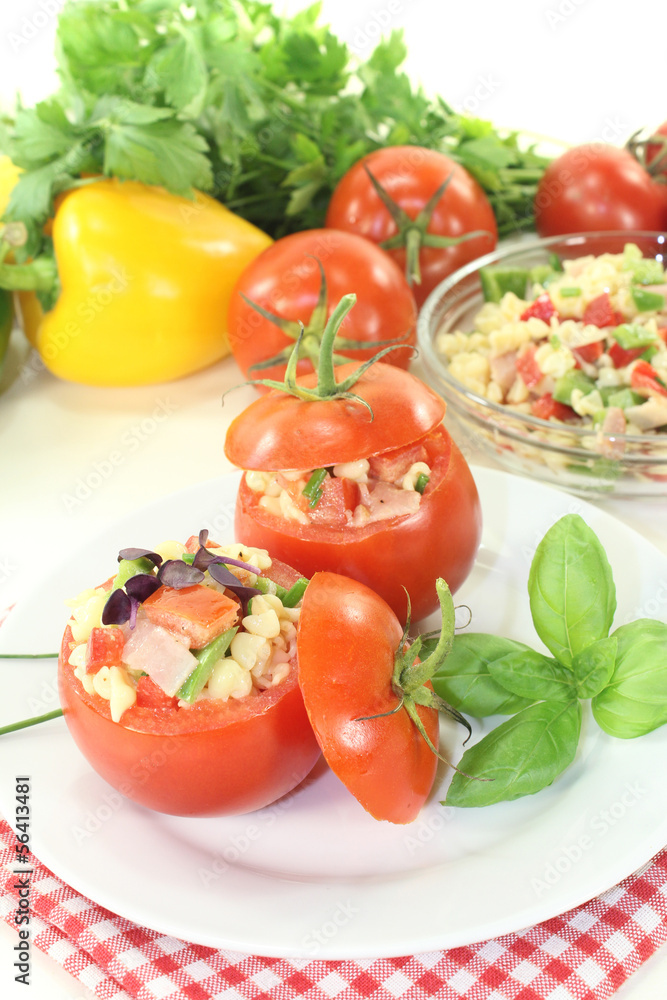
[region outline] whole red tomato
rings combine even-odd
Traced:
[[[320,754],[305,708],[297,680],[296,662],[286,681],[244,699],[224,701],[213,699],[198,700],[186,708],[169,705],[134,705],[124,712],[120,722],[112,722],[109,701],[96,694],[88,694],[68,662],[74,643],[69,624],[64,633],[58,667],[59,694],[64,716],[75,742],[92,767],[115,789],[142,806],[165,813],[189,816],[201,816],[243,813],[262,808],[293,789],[311,770]],[[299,576],[288,568],[274,564],[281,585],[291,585]]]
[[[326,322],[339,300],[347,293],[356,292],[356,307],[343,323],[335,347],[338,360],[352,358],[363,360],[373,356],[383,347],[379,343],[393,341],[407,346],[385,355],[386,362],[406,369],[414,353],[408,348],[415,344],[417,310],[413,294],[399,267],[388,255],[362,238],[350,233],[322,229],[298,232],[280,239],[253,261],[240,277],[232,293],[228,315],[228,337],[233,356],[248,379],[282,379],[288,355],[300,333],[300,324],[304,325],[305,333],[300,350],[299,373],[311,372],[317,359],[322,334]]]
[[[332,573],[316,573],[304,595],[298,630],[300,684],[309,716],[327,763],[368,812],[377,819],[406,824],[415,818],[428,796],[435,777],[438,759],[405,709],[396,710],[400,696],[392,685],[396,655],[401,646],[402,628],[391,608],[374,592],[360,583]],[[438,748],[438,713],[435,708],[419,706],[416,710],[434,749]]]
[[[372,365],[350,390],[368,405],[347,396],[308,401],[275,389],[254,402],[230,424],[224,448],[229,461],[245,470],[315,470],[368,458],[401,464],[401,454],[423,454],[431,471],[417,511],[392,515],[358,526],[343,517],[301,523],[265,508],[261,495],[249,486],[246,474],[240,483],[235,514],[235,534],[244,543],[267,549],[308,577],[320,569],[342,574],[365,583],[383,597],[403,622],[407,614],[406,589],[410,599],[412,621],[417,621],[436,609],[435,579],[443,576],[453,593],[464,581],[473,565],[481,534],[480,500],[468,464],[441,423],[445,408],[443,400],[412,374],[379,362]],[[354,362],[335,369],[339,383],[358,371]],[[311,388],[318,384],[315,375],[298,378],[299,387]],[[345,515],[343,495],[338,510]]]
[[[539,184],[535,199],[536,231],[544,237],[569,233],[617,230],[639,230],[658,231],[667,228],[667,186],[657,183],[628,150],[600,144],[588,144],[572,148],[554,160],[547,168]]]
[[[667,122],[665,122],[653,131],[652,136],[658,137],[656,142],[647,141],[645,151],[645,162],[655,175],[660,176],[663,184],[667,184]]]
[[[494,249],[498,238],[496,220],[491,206],[480,185],[465,169],[440,152],[411,145],[382,148],[361,159],[341,179],[333,193],[326,216],[326,226],[356,233],[385,248],[408,276],[419,307],[432,290],[448,275],[466,263]],[[373,183],[368,171],[400,212],[393,215]],[[448,181],[447,186],[433,207],[428,218],[420,217],[439,188]],[[436,245],[444,238],[458,240],[473,230],[483,234],[445,246]],[[418,272],[415,277],[412,256],[415,248],[418,252]]]

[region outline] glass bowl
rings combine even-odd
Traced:
[[[626,242],[638,245],[644,256],[667,262],[667,234],[650,232],[610,231],[517,241],[461,267],[433,290],[421,310],[418,322],[418,341],[422,377],[438,391],[448,403],[448,424],[460,447],[476,449],[512,472],[538,479],[582,496],[667,497],[667,433],[633,435],[603,434],[593,428],[542,420],[476,395],[449,373],[447,358],[437,351],[437,339],[440,333],[473,330],[473,320],[483,303],[479,269],[490,266],[526,268],[547,264],[554,253],[563,259],[606,253],[621,253]]]

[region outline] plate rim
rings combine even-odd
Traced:
[[[369,951],[368,944],[338,950],[334,943],[316,955],[318,959],[335,960],[365,958],[370,954],[378,958],[438,950],[472,944],[508,933],[513,933],[571,910],[615,886],[653,858],[665,845],[665,832],[662,827],[655,830],[653,836],[624,854],[624,859],[609,876],[600,872],[594,892],[571,893],[564,905],[544,906],[540,899],[519,914],[507,914],[503,920],[480,921],[472,933],[463,927],[454,935],[450,930],[446,939],[435,933],[403,946],[378,944]],[[192,943],[270,957],[303,958],[314,957],[302,947],[274,945],[235,939],[228,929],[222,934],[216,929],[208,936],[198,932],[195,937],[188,936],[187,928],[168,916],[163,920],[151,918],[147,921],[143,911],[138,915],[131,899],[119,907],[118,899],[99,893],[65,863],[38,837],[32,841],[35,856],[55,874],[79,893],[124,918],[163,934],[167,934]],[[481,492],[490,490],[494,481],[521,482],[532,492],[551,494],[554,501],[582,506],[606,523],[620,524],[628,535],[640,539],[667,568],[667,557],[649,540],[607,511],[550,485],[514,475],[503,470],[470,464]],[[175,503],[187,494],[203,494],[221,484],[233,484],[241,473],[230,472],[184,488],[138,508],[97,532],[94,538],[99,538],[133,520],[150,514],[151,509]],[[7,624],[16,613],[30,604],[29,592],[20,600],[7,618]],[[420,871],[404,873],[406,880],[419,879]],[[0,802],[10,827],[14,828],[4,802]],[[7,631],[0,628],[0,649]],[[48,579],[58,571],[54,568]]]

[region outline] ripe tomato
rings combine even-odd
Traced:
[[[397,236],[399,227],[376,190],[367,172],[367,167],[389,197],[414,222],[432,197],[447,179],[452,178],[435,206],[420,240],[419,259],[420,281],[411,284],[417,303],[420,307],[431,291],[448,275],[464,264],[494,249],[498,238],[496,220],[491,206],[479,184],[465,169],[440,152],[414,146],[397,146],[377,150],[358,161],[339,182],[330,201],[325,221],[327,227],[356,233],[381,246]],[[458,238],[471,231],[482,231],[486,233],[449,246],[428,246],[429,236]],[[405,245],[386,249],[408,275]],[[416,229],[406,221],[406,235],[409,240],[416,238]]]
[[[420,443],[425,447],[431,474],[416,512],[389,517],[360,526],[302,523],[273,513],[260,504],[261,495],[250,488],[245,475],[239,487],[235,517],[235,534],[243,543],[267,549],[308,577],[320,569],[347,575],[368,585],[386,600],[401,620],[406,620],[408,591],[413,622],[436,610],[435,579],[443,576],[453,593],[467,577],[473,565],[481,534],[480,501],[469,466],[441,423],[445,407],[441,398],[412,374],[377,362],[361,376],[352,391],[371,405],[373,420],[364,404],[345,398],[305,401],[277,390],[256,400],[231,423],[224,446],[228,460],[245,470],[311,470],[378,456]],[[351,362],[336,369],[339,382],[348,377],[359,366]],[[298,379],[299,386],[314,387],[317,379],[312,375]]]
[[[365,585],[329,572],[314,575],[305,593],[298,627],[299,679],[308,714],[327,763],[367,811],[377,819],[406,824],[415,818],[428,796],[435,777],[438,760],[404,709],[380,718],[366,718],[396,709],[399,697],[391,685],[396,653],[401,644],[402,627],[389,606]],[[420,706],[417,710],[431,742],[438,749],[438,712],[433,708]]]
[[[225,701],[213,699],[198,700],[186,708],[178,708],[175,699],[144,697],[124,712],[120,724],[111,720],[109,701],[96,694],[88,694],[68,663],[74,642],[69,624],[64,633],[58,667],[59,694],[64,716],[75,742],[92,767],[120,793],[147,808],[170,814],[190,816],[222,815],[248,812],[262,808],[293,789],[311,770],[320,754],[304,705],[297,680],[296,662],[285,682],[242,699]],[[293,583],[299,576],[292,572],[288,575]],[[279,567],[284,583],[286,567]]]
[[[378,341],[395,340],[410,347],[415,344],[417,309],[412,292],[398,265],[385,253],[354,234],[323,229],[299,232],[280,239],[259,256],[241,275],[232,293],[228,315],[228,332],[231,351],[247,379],[267,378],[282,379],[288,354],[300,332],[299,323],[303,323],[307,331],[301,346],[298,372],[313,372],[325,323],[339,300],[347,293],[357,292],[356,306],[343,323],[336,347],[337,353],[346,358],[367,359],[379,351]],[[386,357],[387,363],[407,369],[413,352],[406,348],[392,350]],[[287,333],[280,325],[253,309],[243,297],[288,322]],[[322,282],[320,265],[325,276],[326,302],[318,305]],[[278,363],[258,369],[252,368],[276,356],[283,358]],[[368,346],[359,348],[350,347],[348,342],[358,342]]]
[[[535,199],[536,230],[543,237],[578,232],[621,230],[636,230],[659,231],[667,228],[667,186],[657,183],[628,150],[596,144],[587,144],[570,149],[554,160],[547,168],[539,184]]]
[[[667,140],[667,122],[665,122],[653,131],[652,135],[658,137],[656,142],[647,141],[644,156],[646,166],[650,168],[655,175],[662,176],[662,182],[667,183],[667,145],[664,140]]]

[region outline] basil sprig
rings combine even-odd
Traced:
[[[529,571],[528,590],[531,614],[536,633],[552,656],[548,656],[516,641],[482,633],[466,633],[455,638],[452,650],[431,680],[435,691],[461,712],[479,717],[502,715],[511,716],[464,753],[446,795],[446,805],[470,807],[486,805],[534,793],[551,784],[574,760],[581,734],[582,702],[590,698],[593,716],[601,728],[611,736],[627,739],[643,735],[667,722],[667,623],[641,618],[610,633],[616,608],[616,591],[611,567],[599,538],[579,515],[569,514],[555,523],[538,545]]]

